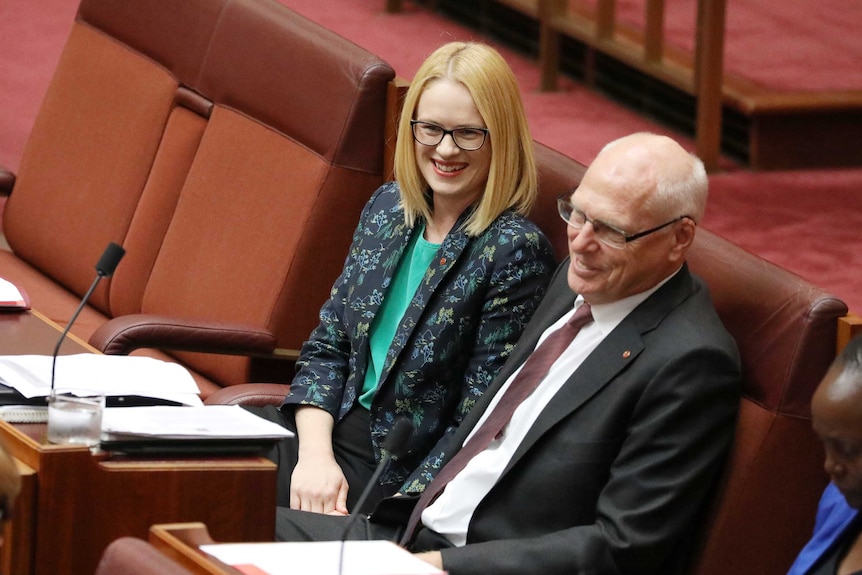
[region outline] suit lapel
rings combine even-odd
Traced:
[[[368,368],[371,323],[373,318],[378,314],[400,260],[416,228],[407,228],[402,216],[401,220],[380,228],[372,238],[364,240],[361,249],[375,249],[374,244],[378,246],[382,259],[375,268],[368,271],[365,277],[355,283],[354,291],[350,300],[363,302],[362,308],[351,310],[362,319],[355,332],[357,340],[356,366],[353,373],[364,374]]]
[[[464,213],[444,240],[431,263],[404,314],[392,343],[388,357],[394,358],[387,362],[380,376],[380,381],[385,382],[388,376],[420,322],[424,314],[430,312],[437,312],[436,308],[432,310],[429,304],[430,300],[447,274],[451,271],[469,243],[469,237],[461,230],[461,226],[468,213]],[[404,245],[398,255],[399,259],[403,256]],[[414,229],[419,230],[417,225]]]
[[[592,397],[614,381],[616,376],[645,350],[643,334],[655,329],[666,315],[690,295],[693,289],[692,279],[686,266],[680,272],[636,308],[608,335],[571,376],[538,417],[517,449],[507,467],[506,472],[550,429],[560,421],[579,408]]]
[[[576,296],[568,286],[566,267],[568,259],[559,266],[555,275],[541,304],[519,339],[514,350],[489,387],[467,415],[454,436],[452,445],[461,446],[501,387],[534,350],[539,338],[546,329],[560,318],[565,313],[571,310]],[[451,458],[454,452],[450,451],[447,458]]]

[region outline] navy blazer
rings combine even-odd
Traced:
[[[443,567],[452,575],[541,573],[545,575],[597,574],[668,575],[684,573],[690,545],[731,443],[740,394],[740,364],[735,344],[715,313],[705,285],[685,267],[637,307],[600,343],[539,415],[496,484],[481,501],[471,519],[465,547],[442,549]],[[453,440],[460,446],[500,386],[531,354],[541,333],[571,308],[576,297],[567,284],[567,260],[552,281],[546,297],[496,381],[461,426]],[[409,497],[383,499],[371,521],[404,522]]]
[[[380,484],[408,492],[421,492],[439,469],[454,432],[499,371],[541,301],[556,264],[551,245],[535,224],[511,211],[500,215],[479,237],[470,237],[460,229],[469,212],[463,214],[444,240],[403,317],[389,351],[370,410],[371,438],[378,460],[385,438],[398,417],[408,417],[416,427],[405,455],[390,463],[381,476]],[[361,389],[369,357],[369,331],[407,244],[418,227],[406,226],[397,183],[389,182],[376,191],[362,212],[345,265],[320,313],[320,323],[303,346],[286,404],[312,405],[325,409],[338,421],[354,407]]]

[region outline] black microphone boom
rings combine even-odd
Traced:
[[[407,418],[401,418],[395,424],[393,428],[387,436],[383,446],[383,454],[373,474],[359,497],[340,538],[339,563],[338,573],[341,574],[342,568],[344,545],[350,530],[359,516],[362,509],[372,490],[377,484],[379,477],[386,466],[391,459],[400,457],[405,454],[407,445],[414,430],[413,424]]]
[[[58,340],[54,349],[52,357],[51,382],[51,395],[53,395],[55,380],[55,370],[57,357],[62,343],[67,335],[72,325],[80,313],[100,281],[104,277],[110,277],[114,272],[121,259],[125,254],[125,249],[116,243],[111,242],[102,255],[96,265],[97,275],[90,287],[83,297],[80,303],[67,323],[65,328]]]

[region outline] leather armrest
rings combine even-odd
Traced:
[[[250,383],[225,387],[214,392],[203,402],[208,405],[238,405],[264,407],[268,405],[281,406],[290,388],[289,384],[259,383]]]
[[[4,167],[0,166],[0,196],[8,196],[11,194],[16,178],[15,174]]]
[[[271,355],[276,348],[276,340],[272,333],[264,329],[245,325],[211,321],[186,320],[170,317],[141,314],[133,314],[114,318],[101,326],[89,337],[89,344],[106,354],[117,355],[126,355],[137,348],[144,348],[240,355]]]

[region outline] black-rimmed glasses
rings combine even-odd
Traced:
[[[684,219],[692,219],[687,215],[683,215],[650,229],[629,235],[623,230],[601,221],[588,218],[586,214],[573,205],[570,200],[572,191],[557,198],[558,211],[561,218],[571,227],[576,230],[581,230],[588,222],[592,224],[594,234],[598,241],[612,248],[619,249],[625,248],[628,243],[653,233]]]
[[[484,144],[489,131],[487,128],[467,127],[447,129],[433,123],[411,120],[412,133],[415,140],[419,143],[426,146],[438,146],[446,135],[450,135],[457,147],[465,151],[474,151],[480,149]]]

